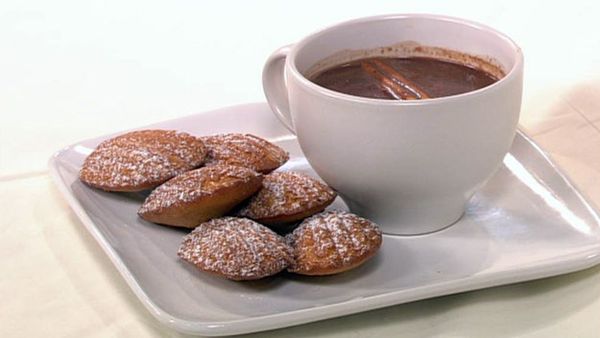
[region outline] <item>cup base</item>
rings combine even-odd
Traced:
[[[465,201],[461,198],[447,198],[431,201],[411,204],[406,202],[395,204],[376,204],[376,208],[370,208],[362,206],[347,199],[344,199],[352,212],[371,220],[378,224],[383,233],[387,235],[402,236],[414,236],[431,234],[445,229],[451,226],[460,220],[464,214],[465,210]]]
[[[464,210],[454,221],[448,224],[438,228],[436,228],[430,231],[424,232],[412,233],[402,233],[404,232],[399,233],[398,231],[392,232],[388,232],[384,230],[382,230],[382,234],[389,236],[403,237],[422,236],[434,234],[447,229],[451,227],[457,223],[461,220],[465,213]]]

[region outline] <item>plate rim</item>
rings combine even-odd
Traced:
[[[130,288],[148,311],[162,324],[177,331],[188,334],[218,336],[265,331],[339,317],[362,312],[447,295],[479,290],[485,288],[541,279],[586,269],[600,264],[600,241],[569,256],[569,260],[558,263],[534,264],[505,272],[498,272],[486,275],[477,275],[410,289],[392,291],[376,295],[356,298],[341,302],[279,313],[224,321],[201,321],[181,319],[164,310],[153,301],[143,289],[105,237],[97,228],[85,209],[71,191],[59,170],[61,156],[75,146],[84,142],[101,138],[129,131],[125,130],[79,141],[57,151],[48,160],[49,174],[61,193],[84,226],[100,246]],[[551,159],[543,149],[519,128],[515,136],[519,135],[532,146],[565,182],[581,202],[596,219],[600,219],[599,212]],[[227,106],[209,110],[130,129],[131,130],[153,127],[168,122],[223,110],[238,109],[242,107],[265,105],[264,101]],[[519,270],[519,275],[510,277],[510,274]]]

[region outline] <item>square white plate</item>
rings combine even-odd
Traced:
[[[145,196],[141,194],[107,193],[89,188],[78,181],[78,171],[85,157],[99,143],[111,135],[80,142],[57,152],[50,160],[49,165],[53,177],[73,209],[107,254],[140,300],[159,321],[181,332],[206,335],[238,334],[290,326],[437,296],[562,274],[590,267],[600,262],[600,219],[595,211],[531,140],[518,133],[503,166],[483,189],[473,197],[464,217],[450,228],[429,235],[406,237],[385,236],[383,247],[374,259],[357,269],[339,275],[326,277],[304,277],[283,273],[274,277],[252,282],[234,282],[204,274],[177,258],[176,251],[185,231],[148,223],[138,218],[136,212]],[[296,170],[314,174],[304,157],[295,139],[272,115],[267,104],[259,103],[229,107],[156,124],[145,128],[175,129],[201,135],[228,132],[249,132],[273,141],[289,151],[292,159],[281,170]],[[339,198],[333,208],[347,208]]]

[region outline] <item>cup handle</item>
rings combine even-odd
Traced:
[[[263,69],[262,78],[263,88],[267,101],[273,112],[283,125],[294,134],[296,134],[291,117],[289,106],[289,101],[285,77],[285,64],[286,58],[291,48],[291,44],[278,49],[270,55]]]

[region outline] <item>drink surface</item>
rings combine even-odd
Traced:
[[[442,97],[465,93],[488,86],[499,80],[496,77],[482,70],[433,58],[421,57],[408,57],[404,58],[386,57],[369,57],[334,66],[318,73],[309,80],[323,87],[339,92],[351,95],[370,98],[397,100],[410,100]]]

